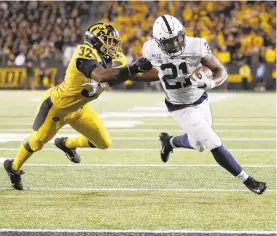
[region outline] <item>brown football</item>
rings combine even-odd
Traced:
[[[204,66],[197,68],[191,73],[194,74],[200,79],[201,79],[201,76],[200,71],[203,71],[207,77],[208,79],[212,79],[213,77],[212,71],[208,68]]]

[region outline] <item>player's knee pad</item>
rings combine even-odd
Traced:
[[[191,135],[188,135],[188,139],[189,143],[193,149],[194,149],[200,152],[203,152],[205,148],[204,147],[202,143],[196,139]]]
[[[36,136],[38,135],[33,135],[28,138],[28,143],[30,147],[33,151],[34,152],[38,151],[42,149],[44,145],[45,144],[49,141],[49,137],[47,136],[42,137],[40,138]]]
[[[40,142],[40,141],[33,138],[29,138],[28,141],[28,146],[27,145],[25,146],[24,144],[24,146],[28,152],[28,150],[26,147],[27,147],[31,148],[29,150],[33,150],[31,151],[34,152],[38,151],[42,149],[44,145],[44,143]]]
[[[188,133],[188,141],[191,147],[193,147],[193,149],[200,151],[201,147],[200,143],[198,142],[197,141],[193,136],[194,135],[189,135]]]
[[[219,136],[214,132],[207,134],[205,140],[203,141],[203,145],[205,149],[211,150],[216,148],[222,145],[221,138],[220,140]]]
[[[212,130],[211,132],[201,132],[193,134],[189,134],[188,137],[189,142],[192,147],[196,150],[200,151],[201,153],[205,149],[211,150],[218,147],[222,145],[222,143],[218,135]]]
[[[34,152],[36,152],[42,149],[44,145],[44,143],[42,143],[42,142],[38,140],[34,140],[33,142],[30,142],[30,146]]]

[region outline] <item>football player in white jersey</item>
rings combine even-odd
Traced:
[[[237,177],[245,184],[248,189],[257,194],[262,194],[267,188],[266,183],[257,181],[252,177],[248,175],[236,161],[231,154],[223,145],[220,138],[212,128],[212,118],[208,98],[207,91],[222,84],[227,79],[227,73],[224,67],[212,53],[205,38],[189,37],[185,36],[184,27],[179,20],[172,16],[168,15],[164,15],[157,18],[153,26],[153,38],[144,43],[143,48],[143,57],[149,60],[153,67],[150,71],[143,74],[141,78],[148,78],[154,80],[158,77],[162,85],[166,95],[165,102],[169,112],[186,134],[179,136],[171,136],[166,133],[161,133],[160,140],[162,145],[161,154],[161,158],[163,162],[167,162],[170,154],[174,149],[179,147],[193,149],[200,151],[206,149],[210,150],[218,164]],[[213,78],[209,79],[203,71],[200,72],[201,78],[191,73],[197,68],[202,66],[209,68],[212,72]]]

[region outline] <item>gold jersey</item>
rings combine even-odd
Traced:
[[[100,94],[96,94],[95,96],[85,96],[84,91],[82,84],[91,82],[91,79],[86,77],[82,72],[78,70],[77,65],[77,59],[82,58],[80,59],[92,60],[97,61],[100,65],[102,62],[102,60],[95,49],[85,44],[80,44],[82,45],[78,45],[74,53],[73,54],[67,69],[64,81],[60,84],[53,88],[51,92],[51,100],[57,108],[62,108],[67,109],[70,111],[75,111],[79,109],[87,103],[91,101],[96,99]],[[127,60],[124,54],[119,54],[117,59],[112,61],[119,61],[121,65],[117,67],[122,67],[127,64]]]

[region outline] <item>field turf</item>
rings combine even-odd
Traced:
[[[90,105],[103,117],[113,141],[112,147],[105,151],[88,149],[80,150],[82,161],[81,165],[74,165],[51,143],[45,145],[45,149],[35,154],[29,159],[24,168],[23,182],[27,191],[13,191],[1,164],[0,169],[0,228],[17,229],[96,229],[141,230],[193,230],[276,231],[276,125],[275,94],[271,93],[262,94],[248,93],[210,93],[214,128],[240,164],[244,166],[246,171],[258,179],[268,183],[268,191],[263,195],[259,196],[250,192],[236,179],[218,165],[209,152],[199,153],[195,151],[175,150],[167,164],[162,163],[159,156],[160,148],[158,137],[160,132],[166,131],[172,134],[182,134],[181,130],[172,118],[168,116],[163,104],[164,94],[152,92],[108,92]],[[0,94],[0,160],[7,158],[14,158],[21,141],[31,131],[33,117],[41,92],[25,92],[5,91]],[[69,127],[60,130],[59,136],[77,134]]]

